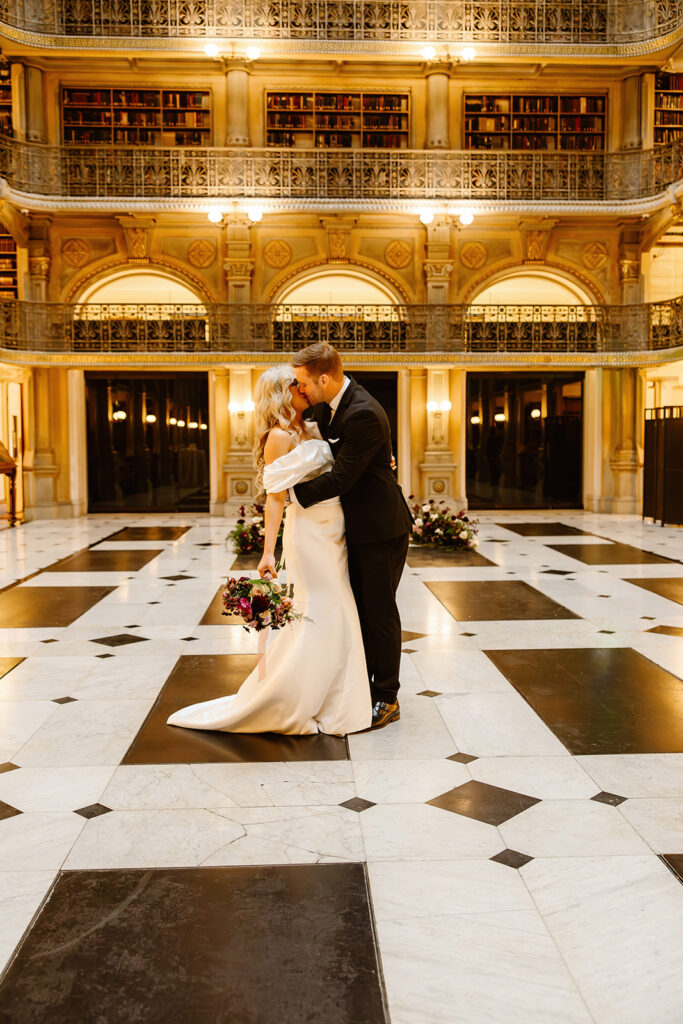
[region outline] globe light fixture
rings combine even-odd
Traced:
[[[431,413],[438,411],[438,403],[434,401],[428,401],[426,404],[427,411]]]
[[[244,403],[244,412],[253,412],[255,409],[255,405],[254,401],[250,399]]]
[[[466,226],[471,224],[474,219],[474,215],[471,211],[467,210],[462,210],[459,216],[459,220],[462,225]]]
[[[445,412],[450,411],[451,407],[451,402],[448,400],[444,400],[439,403],[439,407],[440,411]]]
[[[196,421],[190,421],[188,424],[188,428],[193,430],[198,428],[198,422]]]
[[[257,207],[252,207],[247,210],[247,215],[249,219],[252,223],[256,223],[261,221],[263,215],[263,211]]]
[[[157,418],[155,414],[147,414],[145,417],[145,422],[149,424],[152,424],[156,422]]]
[[[425,46],[422,51],[422,55],[425,60],[430,61],[434,58],[436,52],[433,46]]]
[[[541,417],[541,410],[538,408],[533,408],[530,412],[530,417],[533,419],[537,419]]]
[[[204,51],[207,56],[212,59],[217,57],[219,52],[218,46],[214,43],[207,43],[204,48]]]
[[[221,222],[223,218],[223,214],[222,210],[216,208],[212,208],[208,213],[208,218],[211,223],[217,224]]]
[[[208,425],[205,423],[200,423],[199,425],[199,429],[204,431],[208,429]]]
[[[429,210],[423,210],[419,216],[420,221],[426,226],[430,225],[434,220],[434,213]]]
[[[476,54],[474,48],[469,46],[463,48],[461,52],[461,59],[465,62],[469,62],[475,59]]]
[[[473,425],[478,425],[482,422],[480,416],[475,414],[470,417],[470,423]]]
[[[494,421],[498,423],[499,422],[505,422],[506,420],[506,414],[503,412],[497,412],[494,416]]]
[[[251,46],[247,48],[246,52],[248,59],[253,61],[257,60],[260,56],[260,51],[259,47],[255,46]]]
[[[178,423],[177,418],[173,416],[169,418],[169,425],[175,426]]]
[[[180,427],[185,427],[185,421],[181,419],[178,419],[177,422],[177,426]]]

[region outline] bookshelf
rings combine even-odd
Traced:
[[[18,294],[17,287],[17,261],[16,242],[10,234],[0,233],[0,301],[5,300],[16,299]]]
[[[562,150],[604,150],[606,125],[606,96],[601,94],[581,95],[546,95],[500,94],[466,94],[464,98],[465,149]]]
[[[655,86],[654,137],[654,145],[663,145],[683,136],[683,74],[670,74],[661,72],[656,75]]]
[[[138,88],[95,88],[63,87],[62,92],[62,123],[63,141],[65,145],[182,146],[209,146],[211,138],[211,92],[204,90],[177,90]]]
[[[13,135],[12,120],[12,103],[11,72],[10,65],[5,61],[0,59],[0,134]]]
[[[364,92],[279,92],[266,92],[266,141],[269,146],[301,148],[385,148],[408,149],[410,136],[410,106],[408,93]]]

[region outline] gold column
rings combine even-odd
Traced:
[[[428,67],[426,72],[427,80],[427,114],[426,137],[425,144],[428,149],[450,149],[449,130],[449,66],[445,64],[433,64]]]
[[[255,499],[255,475],[252,456],[253,412],[251,368],[240,367],[232,367],[229,372],[229,398],[227,411],[229,423],[229,447],[225,458],[224,467],[226,487],[226,502],[233,507]]]
[[[249,77],[248,64],[243,61],[235,60],[229,62],[227,66],[227,125],[226,146],[250,146],[250,141],[248,118],[248,95]]]
[[[441,500],[454,498],[454,475],[457,468],[449,442],[451,405],[449,372],[448,368],[427,368],[427,401],[426,405],[428,429],[428,438],[423,460],[420,466],[423,477],[423,497]]]

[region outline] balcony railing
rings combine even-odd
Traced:
[[[628,45],[664,39],[683,27],[683,1],[677,0],[531,0],[522,3],[504,0],[476,3],[465,0],[259,0],[59,0],[0,0],[0,22],[24,31],[48,36],[243,39],[316,41],[389,42],[499,43]]]
[[[7,353],[49,353],[113,355],[178,354],[287,353],[315,342],[327,341],[343,352],[423,354],[476,354],[516,353],[585,354],[634,353],[670,349],[683,345],[683,297],[666,302],[634,306],[522,305],[313,305],[244,304],[178,305],[114,305],[7,302],[0,304],[0,349]]]
[[[485,200],[537,202],[619,202],[653,197],[683,178],[683,138],[652,150],[605,153],[582,152],[337,150],[98,147],[64,147],[19,142],[0,136],[0,176],[17,192],[59,197],[215,199],[344,200],[374,201],[381,200]]]

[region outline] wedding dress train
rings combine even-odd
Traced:
[[[236,694],[185,707],[169,717],[168,724],[190,728],[245,733],[270,732],[299,735],[322,733],[342,735],[368,728],[372,720],[371,698],[359,619],[349,580],[344,517],[340,500],[336,497],[303,510],[290,490],[292,501],[286,509],[283,536],[283,550],[287,581],[294,584],[294,607],[307,617],[270,634],[263,663],[256,666]],[[270,493],[279,492],[329,469],[334,460],[327,442],[309,438],[265,468],[264,487]]]

